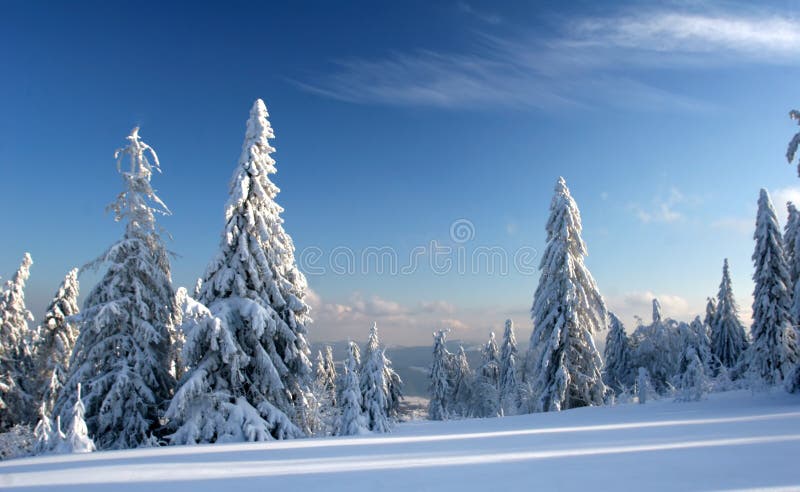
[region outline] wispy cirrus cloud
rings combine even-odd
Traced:
[[[330,74],[314,76],[315,82],[296,82],[302,89],[326,97],[361,104],[410,105],[449,108],[497,107],[538,109],[605,105],[633,109],[708,110],[709,104],[639,78],[636,73],[644,69],[676,70],[681,69],[701,70],[723,64],[800,64],[800,21],[765,11],[697,12],[649,8],[605,17],[587,17],[563,22],[555,28],[556,35],[543,37],[528,31],[513,37],[477,32],[472,48],[459,52],[425,50],[395,52],[381,58],[352,58],[334,61]],[[474,15],[476,11],[466,3],[460,11]]]

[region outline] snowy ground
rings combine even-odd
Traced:
[[[782,394],[752,396],[748,391],[712,395],[708,401],[696,403],[651,402],[645,405],[625,405],[496,419],[437,422],[412,422],[399,425],[393,435],[286,441],[269,443],[181,447],[21,459],[0,463],[0,487],[30,490],[199,491],[270,490],[376,490],[502,490],[708,490],[761,489],[800,490],[800,397]]]

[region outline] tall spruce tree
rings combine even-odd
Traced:
[[[489,339],[482,349],[482,358],[481,365],[476,372],[473,388],[473,402],[471,410],[473,416],[480,417],[495,417],[499,415],[500,411],[500,398],[499,394],[500,372],[500,368],[499,351],[496,342],[494,332],[491,332]]]
[[[755,284],[753,310],[753,324],[751,328],[752,344],[748,351],[748,365],[752,374],[760,378],[767,384],[774,384],[787,377],[797,361],[798,353],[796,333],[792,325],[790,310],[791,304],[791,296],[788,286],[790,281],[789,274],[784,255],[782,238],[776,214],[767,191],[762,188],[758,203],[758,212],[754,237],[756,244],[752,258],[755,266],[754,280]]]
[[[348,346],[348,355],[345,362],[344,371],[341,380],[341,389],[339,395],[339,421],[334,434],[341,436],[348,435],[358,435],[368,432],[368,424],[363,412],[363,403],[359,379],[359,353],[357,345],[351,341]]]
[[[473,415],[472,407],[473,403],[474,377],[465,352],[463,346],[459,346],[459,352],[450,358],[452,362],[449,372],[448,383],[450,390],[448,398],[450,414],[454,416],[468,417]]]
[[[724,259],[723,274],[719,289],[716,305],[716,312],[713,323],[710,327],[711,333],[711,351],[713,355],[720,363],[728,369],[733,368],[738,362],[741,355],[746,349],[748,345],[745,329],[739,319],[737,306],[734,298],[730,276],[728,260]]]
[[[78,327],[76,322],[69,318],[78,314],[79,310],[77,300],[79,294],[78,269],[76,268],[68,272],[47,309],[42,322],[38,330],[38,337],[36,347],[36,354],[37,377],[40,388],[40,399],[44,405],[44,411],[48,416],[53,411],[58,393],[66,381],[69,366],[69,362],[78,333]]]
[[[381,349],[378,333],[377,323],[373,323],[369,334],[368,341],[365,348],[364,360],[362,366],[362,396],[364,396],[366,405],[366,389],[363,378],[367,377],[370,371],[364,369],[369,364],[380,363],[382,367],[384,381],[386,386],[385,390],[386,408],[385,407],[386,416],[390,419],[396,418],[399,414],[399,407],[402,397],[402,380],[392,367],[391,361],[386,354],[384,349]],[[370,362],[376,352],[381,352],[380,360]]]
[[[556,411],[576,407],[603,404],[606,389],[601,376],[602,359],[595,345],[592,334],[606,329],[606,307],[593,278],[583,261],[588,252],[581,236],[582,225],[579,210],[568,189],[564,179],[559,177],[550,208],[550,216],[546,225],[547,243],[540,265],[541,275],[534,297],[532,312],[534,328],[531,338],[528,359],[533,401],[529,405],[532,411]]]
[[[83,402],[89,432],[96,436],[98,449],[120,449],[136,447],[151,441],[152,434],[160,429],[160,413],[171,395],[175,381],[169,373],[170,335],[176,315],[175,294],[172,286],[168,254],[156,223],[156,214],[170,215],[169,210],[154,192],[150,182],[154,170],[160,172],[159,160],[153,149],[141,140],[137,126],[127,138],[127,145],[115,153],[125,189],[110,206],[117,220],[125,223],[125,234],[90,266],[108,265],[105,274],[87,296],[81,318],[80,334],[76,340],[67,381],[58,398],[54,413],[67,423],[79,398],[79,386],[82,382],[86,392]],[[128,170],[122,167],[126,158],[130,164]]]
[[[25,253],[19,268],[0,293],[0,431],[6,430],[17,424],[31,423],[35,416],[35,389],[31,383],[31,378],[33,367],[32,349],[33,336],[28,324],[33,318],[25,303],[24,289],[30,274],[30,268],[33,263],[30,254]]]
[[[209,308],[210,315],[191,332],[187,332],[184,352],[189,371],[183,378],[167,413],[174,431],[172,442],[187,443],[241,440],[257,441],[288,438],[311,434],[308,419],[312,370],[306,338],[310,310],[304,299],[306,294],[306,279],[296,266],[293,241],[283,229],[282,208],[274,201],[279,190],[268,177],[276,172],[275,162],[270,155],[275,150],[268,141],[274,137],[264,102],[259,99],[252,106],[240,157],[232,179],[219,252],[211,262],[203,278],[198,301]]]
[[[518,412],[520,404],[520,397],[519,384],[517,378],[517,344],[515,336],[513,320],[509,319],[505,323],[503,339],[500,358],[500,380],[499,385],[500,401],[500,405],[503,415],[513,415]]]
[[[715,297],[707,298],[706,310],[704,319],[704,323],[707,328],[711,330],[714,324],[717,313],[717,301]]]
[[[446,344],[447,330],[441,330],[434,333],[433,358],[429,375],[430,382],[429,389],[429,397],[428,414],[430,420],[445,420],[449,418],[451,414],[451,405],[450,398],[451,394],[450,373],[451,354],[447,351]]]
[[[634,370],[631,359],[632,355],[631,351],[630,340],[626,332],[623,324],[614,313],[609,312],[610,328],[606,340],[606,345],[604,351],[604,358],[605,362],[603,374],[605,383],[617,394],[633,386],[635,377]]]

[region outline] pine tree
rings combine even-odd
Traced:
[[[449,398],[451,393],[449,377],[450,373],[450,362],[451,356],[446,347],[446,339],[447,333],[444,329],[434,333],[433,359],[429,375],[430,380],[429,393],[430,396],[428,410],[429,420],[447,420],[451,415]]]
[[[345,363],[344,372],[342,378],[342,386],[339,399],[339,421],[335,433],[340,436],[349,435],[358,435],[368,432],[367,422],[362,412],[363,404],[361,394],[358,371],[359,365],[359,354],[357,345],[353,342],[349,342],[348,349],[348,356]]]
[[[382,352],[383,379],[385,380],[386,388],[386,407],[385,411],[388,418],[393,419],[399,415],[399,407],[402,397],[402,380],[392,367],[391,362],[384,351],[380,347],[377,324],[373,323],[365,349],[364,366],[369,365],[374,353],[379,351]],[[363,384],[362,386],[362,396],[366,398]],[[362,378],[365,377],[365,373],[362,369]]]
[[[116,152],[117,166],[123,178],[124,190],[109,207],[115,214],[115,220],[125,222],[125,235],[91,265],[95,267],[105,264],[108,270],[87,296],[81,318],[80,332],[73,351],[67,381],[58,398],[54,414],[68,420],[74,410],[71,406],[79,400],[78,385],[84,382],[86,422],[100,449],[124,449],[144,445],[160,427],[160,413],[171,394],[175,382],[169,373],[170,331],[176,315],[175,296],[172,286],[168,254],[155,221],[156,214],[169,215],[169,210],[152,189],[150,182],[153,171],[160,171],[159,161],[154,150],[140,139],[138,126],[127,138],[127,146]],[[121,168],[126,157],[130,163],[128,171]]]
[[[44,410],[46,414],[50,415],[54,408],[57,396],[61,388],[66,382],[69,366],[69,362],[78,333],[77,323],[69,318],[78,314],[79,310],[77,300],[79,292],[78,269],[74,268],[67,274],[46,311],[43,321],[38,330],[38,337],[35,353],[38,383],[42,389],[40,393],[40,401],[44,401]]]
[[[328,435],[333,433],[338,419],[336,404],[336,378],[335,367],[331,373],[328,364],[327,359],[322,350],[318,351],[315,366],[315,377],[313,390],[318,404],[319,419],[322,425],[317,435]],[[331,347],[326,345],[326,353]],[[331,354],[331,367],[333,367],[332,358]]]
[[[679,374],[679,367],[680,359],[685,348],[689,326],[673,319],[663,317],[660,304],[657,299],[653,299],[653,321],[648,325],[640,324],[631,337],[632,355],[632,366],[637,367],[642,367],[646,369],[654,392],[662,394],[670,393],[672,389],[671,383]]]
[[[617,394],[621,394],[627,388],[632,386],[634,377],[631,362],[631,350],[630,341],[621,322],[614,313],[609,312],[610,329],[606,339],[606,345],[604,351],[604,358],[605,362],[603,374],[605,383]]]
[[[748,343],[744,327],[738,318],[738,309],[733,294],[729,269],[728,260],[724,259],[723,274],[716,305],[716,312],[711,329],[711,349],[712,353],[719,363],[729,369],[736,365],[741,355],[747,348]]]
[[[185,358],[190,370],[184,377],[167,413],[175,432],[171,442],[186,443],[243,440],[257,441],[298,437],[309,434],[308,418],[312,372],[309,347],[306,340],[309,308],[305,301],[306,279],[296,266],[293,241],[283,229],[282,208],[274,201],[279,189],[268,179],[276,170],[269,141],[274,137],[264,102],[258,99],[251,109],[241,155],[232,180],[219,252],[209,266],[203,278],[198,301],[207,307],[211,315],[192,333],[186,332]]]
[[[682,401],[697,401],[703,398],[707,394],[709,387],[709,382],[706,373],[705,365],[694,348],[690,346],[686,348],[681,360],[681,373],[679,386],[680,390],[677,400]]]
[[[531,338],[528,359],[531,365],[527,370],[531,376],[534,401],[529,405],[533,411],[555,411],[583,406],[603,404],[606,388],[601,377],[602,359],[594,343],[592,335],[605,329],[607,315],[605,305],[591,274],[584,264],[583,258],[588,254],[581,236],[582,227],[579,210],[569,191],[563,178],[559,178],[550,208],[550,216],[547,223],[547,244],[540,264],[541,276],[534,297],[532,312],[534,328]]]
[[[800,214],[792,202],[787,202],[788,214],[788,218],[784,234],[784,251],[789,271],[790,282],[789,289],[792,296],[792,305],[790,311],[792,318],[792,322],[795,327],[800,326]]]
[[[519,385],[517,379],[517,345],[514,330],[513,320],[507,319],[505,325],[500,360],[500,380],[499,384],[500,402],[500,407],[504,415],[513,415],[518,412],[520,404],[520,396]]]
[[[798,147],[800,144],[800,132],[797,132],[789,142],[786,155],[787,161],[791,164],[797,152]],[[789,111],[789,117],[794,120],[800,125],[800,111],[794,110]],[[800,161],[798,164],[798,174],[800,177]]]
[[[448,397],[450,412],[454,416],[468,417],[472,415],[474,377],[465,352],[463,346],[459,346],[459,351],[455,356],[451,358],[452,362],[448,378],[448,382],[451,392]]]
[[[753,309],[752,344],[748,351],[748,364],[751,372],[767,384],[779,382],[788,376],[798,358],[796,334],[791,322],[791,296],[788,287],[790,281],[788,268],[784,259],[783,243],[776,215],[767,191],[762,188],[758,204],[758,213],[754,237],[756,244],[753,259],[755,266],[754,280],[755,284]]]
[[[34,435],[35,441],[33,451],[34,455],[39,455],[51,452],[53,449],[57,441],[57,435],[54,434],[52,420],[46,409],[46,403],[43,402],[40,407],[40,418],[34,429]]]
[[[479,369],[477,370],[473,388],[473,394],[472,415],[478,417],[495,417],[499,415],[500,409],[500,397],[499,393],[500,371],[499,351],[496,342],[494,333],[491,331],[489,339],[482,349],[482,363]]]
[[[389,390],[385,371],[386,361],[382,350],[378,349],[369,353],[362,368],[360,384],[362,395],[362,406],[369,431],[385,433],[390,431],[390,421],[388,413],[388,400]]]
[[[7,281],[0,297],[0,432],[19,424],[26,424],[32,421],[35,416],[30,413],[35,403],[35,390],[30,380],[34,368],[31,348],[33,337],[28,322],[33,320],[33,316],[26,308],[24,294],[25,285],[30,275],[30,268],[33,263],[30,254],[25,253],[19,268],[11,280]]]
[[[704,323],[708,330],[712,330],[713,325],[714,326],[717,314],[717,300],[713,297],[708,297],[707,300],[705,317],[704,319]]]
[[[86,423],[84,419],[85,409],[81,399],[81,386],[78,382],[76,389],[76,400],[72,410],[70,424],[64,440],[59,448],[59,452],[66,453],[89,453],[95,451],[96,447],[94,441],[89,437]]]

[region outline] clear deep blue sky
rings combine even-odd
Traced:
[[[299,251],[315,246],[327,256],[338,246],[358,252],[369,246],[391,246],[403,261],[412,249],[435,241],[451,246],[450,225],[459,218],[472,222],[476,236],[463,247],[496,246],[510,253],[524,246],[542,250],[548,205],[557,176],[564,176],[582,211],[589,266],[610,306],[632,324],[633,314],[649,315],[648,297],[660,295],[667,314],[683,319],[700,313],[706,297],[717,291],[723,257],[730,258],[735,289],[747,317],[750,302],[752,230],[759,187],[769,188],[779,209],[787,198],[800,197],[800,182],[782,154],[795,129],[786,112],[799,104],[800,26],[797,1],[750,6],[746,4],[697,2],[612,4],[545,2],[226,2],[215,6],[186,2],[69,2],[5,1],[0,4],[0,192],[3,201],[0,274],[10,276],[26,250],[35,258],[27,297],[37,319],[65,271],[93,259],[122,233],[104,209],[121,189],[112,154],[135,124],[160,156],[163,170],[152,182],[175,215],[160,222],[172,235],[174,280],[180,285],[192,285],[217,247],[229,179],[238,158],[248,111],[255,98],[265,99],[276,134],[277,183],[287,228]],[[437,275],[423,267],[413,274],[309,275],[316,320],[312,341],[364,337],[372,319],[379,322],[389,343],[428,343],[433,328],[451,327],[455,338],[478,340],[513,315],[524,340],[531,331],[527,313],[538,276],[512,272],[506,276],[480,271]],[[81,285],[87,291],[96,277],[88,274]]]

